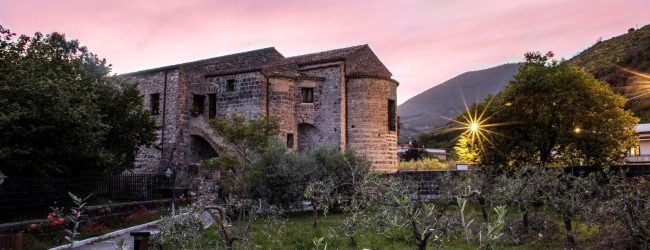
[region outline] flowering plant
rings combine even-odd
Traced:
[[[64,209],[57,207],[50,207],[51,211],[51,212],[48,214],[47,219],[51,224],[55,226],[58,225],[65,223],[64,215],[62,211]]]

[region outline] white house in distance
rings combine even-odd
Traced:
[[[639,143],[636,147],[632,148],[628,152],[628,157],[626,157],[625,162],[629,164],[639,164],[643,163],[645,164],[650,163],[650,123],[646,123],[642,124],[637,124],[636,129],[639,139]]]

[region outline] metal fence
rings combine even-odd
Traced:
[[[166,199],[171,198],[172,179],[160,174],[136,174],[126,173],[118,175],[100,175],[75,179],[42,179],[8,178],[0,187],[0,223],[12,222],[33,219],[44,219],[50,211],[50,207],[70,207],[71,201],[68,191],[82,198],[92,194],[88,201],[88,205],[101,205],[114,203]]]

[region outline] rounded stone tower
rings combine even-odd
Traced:
[[[353,149],[358,153],[367,157],[371,162],[376,171],[385,172],[396,172],[398,163],[397,150],[398,124],[396,109],[396,91],[398,84],[395,80],[379,76],[356,75],[347,77],[347,118],[348,146]]]

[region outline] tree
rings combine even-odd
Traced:
[[[472,141],[466,134],[462,134],[459,138],[455,147],[454,148],[454,153],[456,156],[458,161],[463,163],[472,164],[479,162],[479,151],[477,141]]]
[[[393,178],[378,189],[378,193],[379,199],[377,203],[378,209],[375,223],[374,225],[381,225],[386,222],[388,223],[388,228],[402,228],[406,229],[410,232],[411,238],[416,243],[416,249],[421,250],[427,249],[427,246],[433,245],[434,247],[443,248],[443,242],[442,237],[446,229],[450,227],[443,218],[448,209],[447,205],[438,208],[432,203],[423,202],[419,200],[415,200],[411,198],[413,188],[398,179]],[[380,226],[374,230],[385,230]]]
[[[309,166],[306,164],[302,164],[296,153],[288,149],[285,144],[278,139],[271,142],[267,148],[263,150],[259,160],[251,167],[250,174],[253,176],[248,180],[252,184],[250,188],[251,196],[256,199],[263,199],[271,205],[284,209],[291,209],[291,207],[299,204],[304,199],[303,195],[308,177],[305,170]]]
[[[307,180],[304,195],[312,204],[313,226],[316,227],[318,223],[318,210],[323,210],[324,214],[332,207],[348,203],[354,198],[352,198],[359,185],[367,178],[372,178],[371,165],[369,161],[363,157],[358,155],[351,149],[346,149],[343,153],[337,147],[321,147],[301,155],[303,167]]]
[[[487,128],[492,131],[486,134],[490,145],[482,147],[481,163],[485,165],[520,165],[525,164],[544,165],[604,165],[622,161],[626,154],[626,150],[635,144],[635,126],[639,120],[631,112],[624,109],[626,99],[610,90],[606,84],[597,80],[583,70],[567,62],[552,60],[553,54],[549,52],[545,55],[536,52],[526,54],[524,63],[514,78],[499,95],[486,105],[485,123],[495,125]],[[498,124],[509,124],[502,126],[495,126]]]
[[[105,60],[90,52],[76,40],[67,40],[63,34],[53,33],[46,35],[37,32],[31,37],[23,35],[19,36],[0,26],[0,106],[4,107],[0,111],[0,165],[6,174],[17,177],[42,177],[62,175],[79,175],[89,172],[116,172],[133,167],[133,160],[139,147],[143,145],[151,145],[155,139],[155,123],[144,110],[141,97],[135,88],[127,83],[116,85],[116,77],[110,75],[110,67]]]
[[[606,197],[613,197],[599,204],[605,208],[602,211],[602,217],[607,218],[620,223],[624,226],[630,238],[632,243],[639,248],[647,249],[650,248],[650,218],[646,215],[650,214],[650,183],[644,176],[634,177],[626,177],[624,173],[614,173],[609,176],[606,191]],[[611,223],[611,221],[607,221],[604,223]]]
[[[261,159],[264,152],[272,142],[273,138],[277,135],[278,125],[278,119],[271,117],[264,117],[257,119],[247,119],[243,116],[239,115],[234,115],[230,118],[220,117],[210,120],[210,126],[213,130],[215,135],[221,139],[221,146],[217,149],[219,154],[218,157],[202,162],[201,166],[206,169],[219,171],[220,175],[219,182],[229,196],[231,194],[241,197],[250,197],[252,184],[251,180],[255,175],[253,168],[257,162]]]
[[[132,167],[138,152],[138,148],[143,145],[147,145],[151,146],[156,139],[156,135],[155,131],[158,127],[154,121],[144,108],[142,96],[134,83],[119,81],[115,84],[109,83],[97,86],[97,100],[102,116],[101,120],[108,128],[103,144],[107,145],[106,149],[111,157],[109,158],[110,163],[106,169],[111,172],[119,172],[126,168]]]
[[[546,191],[540,194],[546,205],[556,211],[562,220],[566,231],[567,242],[571,247],[575,247],[575,232],[573,225],[575,219],[584,219],[595,212],[594,203],[598,200],[595,196],[598,185],[596,174],[592,173],[588,175],[579,176],[556,169],[546,169],[540,170],[542,174],[537,176],[541,177],[536,181],[543,181],[542,188]]]

